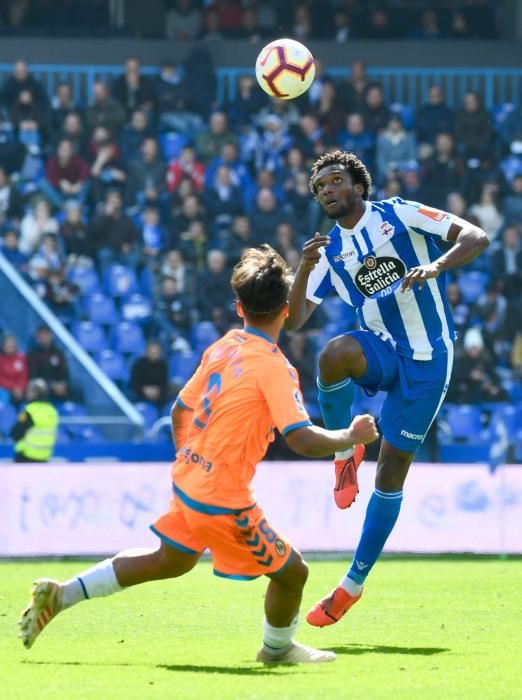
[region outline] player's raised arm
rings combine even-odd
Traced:
[[[289,432],[284,436],[289,447],[295,452],[301,455],[314,458],[328,456],[337,451],[342,451],[350,448],[357,444],[367,444],[376,440],[379,436],[374,418],[368,414],[355,417],[348,428],[340,430],[327,430],[315,425],[303,426]]]
[[[321,258],[320,248],[323,247],[329,243],[329,237],[316,233],[315,236],[304,244],[302,258],[293,283],[289,297],[289,311],[288,316],[285,322],[285,327],[289,330],[295,330],[300,328],[307,320],[317,306],[314,302],[306,298],[307,288],[310,274],[319,262]]]

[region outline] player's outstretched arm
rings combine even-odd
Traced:
[[[287,444],[294,452],[307,457],[326,457],[337,451],[342,451],[348,449],[356,444],[367,444],[376,440],[379,436],[374,418],[366,413],[355,417],[348,428],[334,431],[325,429],[315,425],[298,428],[288,433],[285,437]]]
[[[296,273],[294,281],[289,297],[289,313],[285,323],[286,330],[297,330],[306,322],[317,305],[311,301],[306,299],[306,293],[309,275],[321,258],[319,249],[328,244],[330,240],[328,236],[323,236],[318,233],[312,238],[304,244],[302,258],[298,269]]]

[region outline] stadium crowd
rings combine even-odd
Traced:
[[[326,150],[339,147],[357,153],[375,177],[372,199],[399,196],[445,209],[479,224],[492,239],[488,254],[450,276],[448,293],[459,334],[456,363],[448,400],[457,403],[521,401],[522,369],[522,108],[505,104],[489,114],[479,94],[468,92],[457,110],[448,107],[442,87],[433,83],[422,106],[388,104],[381,85],[367,77],[364,65],[355,61],[348,80],[332,80],[318,61],[316,80],[305,97],[291,101],[272,100],[259,89],[252,74],[240,77],[236,98],[225,104],[216,103],[214,70],[209,53],[202,47],[193,50],[181,67],[166,60],[155,76],[141,76],[139,60],[129,58],[121,74],[110,85],[97,81],[85,104],[75,103],[70,84],[63,83],[49,96],[21,59],[0,88],[0,229],[2,254],[18,269],[40,297],[129,396],[146,405],[151,422],[195,367],[202,349],[236,323],[232,293],[227,279],[243,248],[269,241],[295,270],[303,241],[317,230],[326,232],[330,226],[308,190],[309,164]],[[285,352],[300,371],[306,402],[315,417],[315,356],[325,339],[357,323],[348,309],[330,298],[303,331],[283,338]],[[42,329],[26,357],[5,328],[0,364],[0,393],[15,404],[21,400],[27,378],[39,373],[29,355],[42,345]],[[64,399],[70,390],[65,370],[56,381]],[[55,359],[47,369],[51,372],[63,364]]]
[[[176,41],[238,39],[254,42],[278,35],[289,35],[302,40],[324,39],[344,43],[354,39],[419,40],[496,38],[498,4],[493,0],[446,0],[442,3],[434,3],[427,0],[394,0],[369,2],[360,0],[215,0],[158,0],[144,11],[157,15],[156,30],[149,28],[148,34],[157,35],[163,28],[165,37]],[[126,17],[129,8],[124,0],[8,0],[0,4],[0,32],[9,35],[53,35],[94,36],[143,34],[143,23],[138,20],[143,10],[137,2],[130,11],[134,18]]]

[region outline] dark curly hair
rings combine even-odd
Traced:
[[[244,251],[240,260],[234,268],[230,282],[233,289],[241,303],[246,314],[254,320],[269,322],[275,318],[287,301],[293,279],[292,272],[282,257],[268,244],[264,244],[257,248],[250,248]]]
[[[344,151],[337,150],[332,152],[327,152],[314,162],[311,169],[311,175],[309,184],[312,194],[316,195],[317,193],[315,189],[314,182],[320,170],[331,165],[342,165],[350,175],[354,184],[360,184],[365,188],[362,196],[364,200],[368,199],[372,184],[371,177],[367,169],[360,159],[355,154]]]

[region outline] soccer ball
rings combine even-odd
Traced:
[[[257,81],[263,90],[270,95],[282,99],[293,99],[303,94],[311,85],[315,76],[315,64],[312,54],[303,44],[291,39],[284,38],[273,41],[263,48],[258,56],[255,68]]]

